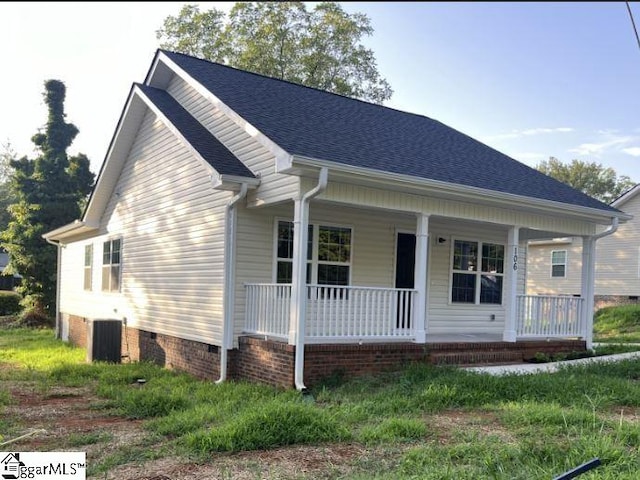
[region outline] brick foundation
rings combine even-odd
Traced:
[[[455,365],[503,363],[518,363],[532,358],[538,353],[552,354],[584,351],[586,346],[583,340],[534,340],[514,343],[498,342],[468,343],[430,343],[423,345],[411,343],[378,343],[358,345],[350,344],[311,344],[305,346],[304,384],[311,387],[330,377],[350,378],[397,370],[410,363],[450,364]],[[187,372],[201,379],[218,380],[220,373],[220,351],[219,347],[195,341],[129,328],[122,328],[122,353],[124,361],[152,361],[163,367]],[[239,348],[229,351],[227,378],[258,382],[284,388],[294,388],[295,347],[284,342],[245,336],[239,338]],[[69,314],[69,341],[75,345],[87,347],[87,319]]]
[[[595,311],[605,307],[613,306],[632,305],[640,304],[640,297],[638,296],[607,295],[595,295],[594,306]]]
[[[150,361],[167,368],[187,372],[199,378],[209,380],[217,380],[220,374],[219,353],[219,347],[200,342],[182,339],[167,335],[154,333],[122,326],[122,355],[123,361]],[[77,346],[87,348],[87,319],[79,316],[68,315],[69,329],[69,342]],[[229,365],[233,361],[230,354]]]

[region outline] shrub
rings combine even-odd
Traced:
[[[20,303],[21,299],[20,295],[15,292],[9,291],[0,291],[0,316],[12,315],[16,314],[21,311]]]
[[[14,325],[21,327],[36,328],[51,328],[55,326],[55,320],[43,312],[36,309],[29,309],[23,311],[19,316]]]

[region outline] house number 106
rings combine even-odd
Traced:
[[[518,258],[517,251],[517,247],[518,246],[514,247],[513,264],[513,270],[516,271],[518,270]]]

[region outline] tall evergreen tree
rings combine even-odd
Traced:
[[[66,151],[79,131],[73,124],[65,122],[64,103],[66,91],[65,85],[60,80],[47,80],[45,84],[44,100],[48,110],[48,117],[44,132],[37,133],[31,138],[39,154],[34,160],[25,157],[9,162],[13,170],[8,181],[16,202],[9,206],[10,220],[8,227],[0,236],[4,248],[9,252],[10,261],[7,272],[22,275],[22,282],[19,288],[25,299],[26,306],[51,314],[55,305],[57,252],[55,248],[47,243],[41,236],[45,233],[71,222],[80,216],[80,204],[91,191],[94,177],[89,168],[89,161],[84,153],[70,158]]]

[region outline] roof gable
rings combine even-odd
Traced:
[[[244,164],[201,124],[192,116],[170,95],[166,91],[143,85],[135,84],[166,119],[171,124],[190,146],[194,148],[201,157],[221,175],[229,175],[241,177],[255,178],[255,176]]]
[[[405,175],[522,196],[613,212],[617,210],[527,166],[456,130],[428,117],[404,112],[240,70],[177,53],[161,51],[172,61],[258,130],[290,154],[383,172]]]

